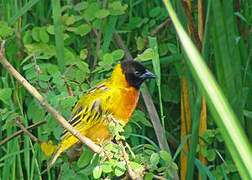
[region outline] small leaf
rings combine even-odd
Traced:
[[[8,102],[10,99],[12,92],[11,88],[2,88],[4,89],[0,89],[0,100],[4,102],[4,103],[9,105],[9,102]]]
[[[121,176],[125,173],[126,169],[125,163],[126,162],[122,161],[118,163],[115,170],[115,174],[117,177]]]
[[[95,13],[95,17],[101,19],[107,17],[110,13],[108,12],[110,11],[105,9],[101,9],[99,10]]]
[[[86,9],[88,7],[88,3],[86,2],[79,2],[81,3],[77,3],[74,7],[75,12],[76,11],[80,11]]]
[[[207,156],[206,156],[209,162],[210,161],[214,161],[216,157],[216,153],[213,149],[209,149],[207,152]]]
[[[102,170],[101,165],[100,167],[99,165],[95,167],[93,171],[93,177],[96,179],[100,178],[102,173]]]
[[[142,173],[144,171],[144,167],[140,164],[132,161],[130,161],[130,167],[131,167],[133,171],[135,171],[139,173]]]
[[[77,163],[77,164],[79,168],[83,168],[89,164],[90,164],[90,162],[94,154],[90,149],[86,148],[85,149],[82,153]]]
[[[14,30],[9,27],[7,27],[1,28],[0,26],[0,37],[6,38],[7,37],[12,35],[14,31],[12,31]]]
[[[160,152],[160,157],[165,161],[168,163],[172,161],[172,157],[171,156],[167,151],[163,150],[161,151]]]
[[[125,11],[128,7],[128,5],[126,4],[122,4],[122,2],[118,1],[114,1],[114,2],[110,4],[110,8],[109,10],[111,15],[121,15],[125,13]]]
[[[87,58],[88,50],[86,49],[82,49],[80,52],[80,57],[83,61],[84,60]]]
[[[48,43],[49,41],[49,36],[46,31],[45,29],[40,29],[39,33],[41,41],[45,43]]]
[[[37,41],[38,43],[40,40],[40,28],[38,27],[36,27],[32,29],[32,36],[33,40]]]
[[[113,168],[112,170],[112,165],[108,162],[105,163],[101,165],[102,170],[104,173],[108,173],[112,172]]]
[[[83,36],[89,33],[91,30],[90,26],[86,24],[83,24],[78,27],[77,28],[74,32],[79,35],[82,36]]]
[[[122,59],[124,55],[124,51],[122,49],[118,49],[114,51],[113,50],[112,55],[114,60],[118,60]]]
[[[142,37],[138,37],[136,42],[137,46],[137,49],[141,51],[142,50],[143,50],[145,45],[144,41]]]
[[[90,73],[89,66],[86,62],[81,61],[77,61],[76,64],[79,69],[83,72],[88,73]]]
[[[51,25],[47,27],[47,32],[52,35],[55,35],[54,27],[55,26]]]
[[[65,21],[65,23],[67,26],[71,25],[75,23],[75,18],[72,14],[71,16],[67,17]]]
[[[113,57],[110,53],[107,53],[103,56],[103,60],[104,64],[109,65],[113,63],[114,62],[114,58]]]
[[[157,153],[153,153],[150,158],[151,165],[154,167],[156,167],[159,162],[160,158],[159,154]]]
[[[153,178],[153,174],[151,173],[147,173],[144,177],[145,180],[152,180]]]
[[[147,61],[152,59],[154,55],[153,50],[150,48],[147,49],[141,54],[136,57],[135,60],[138,60],[144,62],[142,61]]]
[[[172,54],[174,54],[178,53],[178,49],[177,46],[171,43],[167,43],[168,49]]]
[[[74,106],[77,100],[77,98],[72,96],[70,97],[69,97],[60,101],[61,106],[65,109],[66,109],[70,108]]]
[[[150,17],[158,17],[156,16],[160,15],[161,11],[161,8],[159,7],[154,7],[156,8],[152,8],[149,13]]]

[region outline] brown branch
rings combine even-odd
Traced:
[[[97,64],[98,58],[98,52],[100,48],[101,39],[102,33],[103,28],[104,18],[103,18],[100,23],[99,32],[97,37],[97,41],[95,54],[93,66],[94,69]],[[103,8],[105,9],[107,2],[107,0],[104,0],[103,3]]]
[[[94,33],[92,30],[90,33],[90,38],[88,50],[87,58],[86,62],[90,65],[91,65],[91,61],[92,49],[92,45],[94,37]]]
[[[17,136],[23,133],[25,131],[22,130],[20,130],[18,131],[12,135],[8,137],[2,141],[0,142],[0,146],[6,143]],[[47,122],[45,121],[40,121],[40,122],[33,124],[27,127],[26,130],[29,130],[44,124]]]
[[[169,180],[165,178],[164,177],[153,174],[153,176],[155,179],[164,180]]]
[[[39,144],[41,144],[42,141],[36,137],[25,128],[20,121],[20,117],[18,117],[14,120],[15,122],[25,134],[27,134],[31,139]]]
[[[84,136],[67,122],[62,115],[57,112],[50,104],[48,104],[35,88],[24,78],[23,78],[21,74],[17,72],[15,68],[10,64],[2,53],[1,53],[0,56],[0,62],[12,76],[16,78],[29,92],[32,96],[33,96],[40,102],[41,106],[45,108],[56,120],[58,120],[61,125],[77,138],[83,143],[85,144],[96,153],[100,153],[102,149],[101,148],[101,147],[97,145],[92,141],[88,138]],[[2,49],[1,49],[1,52],[4,50]],[[1,46],[4,47],[4,45]]]
[[[150,115],[150,118],[152,123],[154,127],[154,130],[156,134],[157,140],[158,138],[159,145],[161,149],[165,149],[171,154],[169,147],[167,143],[163,143],[167,140],[165,140],[163,135],[162,130],[163,129],[156,109],[154,105],[150,95],[147,87],[144,82],[143,86],[144,91],[141,91],[144,101]],[[119,47],[124,50],[125,54],[125,58],[128,60],[132,60],[133,58],[130,53],[128,49],[122,40],[120,36],[116,33],[114,34],[114,38]],[[174,169],[172,169],[174,178],[172,179],[179,180],[179,178],[176,170]]]
[[[119,145],[121,147],[122,151],[123,159],[125,160],[127,168],[128,173],[131,179],[136,180],[141,180],[143,179],[140,174],[132,170],[132,167],[131,169],[129,161],[128,157],[128,154],[127,154],[124,146],[122,142],[120,140]]]
[[[163,28],[164,26],[169,24],[170,22],[171,24],[171,20],[169,19],[168,19],[162,23],[155,28],[151,33],[150,36],[152,36],[152,37],[159,32],[159,30]]]
[[[194,42],[199,50],[200,52],[201,50],[201,42],[197,32],[196,26],[194,22],[194,19],[191,13],[191,7],[189,6],[192,6],[185,1],[184,0],[180,0],[182,5],[182,7],[186,17],[189,31],[189,35],[191,32],[191,36],[194,41]]]
[[[130,53],[128,49],[122,40],[119,34],[115,33],[114,34],[114,38],[119,47],[124,50],[125,54],[124,57],[125,55],[125,59],[130,60],[134,59],[133,58]]]

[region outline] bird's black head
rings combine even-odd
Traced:
[[[137,61],[131,60],[125,60],[121,62],[121,66],[124,73],[129,84],[137,89],[139,89],[142,83],[147,79],[152,78],[156,78],[156,76],[152,73],[146,69],[144,65]]]

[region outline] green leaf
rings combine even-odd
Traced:
[[[93,151],[89,150],[91,149],[86,148],[85,149],[82,153],[77,163],[77,164],[79,168],[82,168],[86,167],[89,163],[90,165],[90,162],[94,154]]]
[[[5,28],[0,27],[0,37],[7,38],[7,37],[12,35],[14,32],[10,27],[3,27]]]
[[[165,161],[168,163],[172,161],[172,157],[171,156],[167,151],[163,150],[161,151],[160,152],[160,157]]]
[[[150,162],[152,166],[152,167],[156,168],[157,164],[159,163],[160,157],[158,153],[152,153],[151,157],[150,158]]]
[[[90,26],[86,24],[83,24],[78,27],[77,28],[74,32],[79,35],[82,36],[83,36],[89,33],[91,30]]]
[[[46,31],[46,29],[42,29],[42,27],[39,32],[39,34],[40,38],[43,43],[48,43],[49,41],[49,36]]]
[[[215,150],[211,149],[210,148],[207,152],[207,156],[206,156],[209,162],[210,161],[214,161],[216,157],[216,153]]]
[[[80,11],[86,9],[88,7],[88,3],[86,2],[79,2],[81,3],[77,3],[74,7],[75,12],[76,11]]]
[[[107,53],[103,56],[103,60],[104,64],[109,65],[113,63],[114,62],[114,58],[113,57],[110,53]]]
[[[47,32],[52,35],[55,35],[54,27],[55,26],[51,25],[47,27]]]
[[[116,1],[110,4],[110,8],[109,10],[111,15],[121,15],[125,13],[125,11],[128,7],[128,5],[126,4],[122,4],[121,1]]]
[[[122,59],[124,56],[124,51],[122,49],[118,49],[112,52],[113,59],[117,61],[118,60]]]
[[[9,102],[8,101],[10,100],[12,92],[11,88],[2,88],[4,89],[0,89],[0,100],[6,104],[9,105]]]
[[[138,60],[142,62],[147,61],[152,59],[154,55],[153,50],[150,48],[147,49],[141,54],[136,57],[135,60]]]
[[[130,161],[130,167],[131,167],[133,171],[135,171],[139,173],[142,173],[144,170],[144,166],[143,166],[140,164],[136,162]]]
[[[145,45],[144,41],[142,37],[138,37],[136,42],[137,46],[137,49],[141,51],[142,50],[143,50]]]
[[[117,177],[121,176],[125,173],[126,169],[126,166],[124,161],[122,161],[118,163],[115,169],[115,174]]]
[[[175,54],[179,53],[178,50],[178,49],[176,45],[171,43],[167,43],[168,50],[173,54]]]
[[[88,7],[84,10],[83,15],[87,20],[91,21],[95,19],[95,11],[96,13],[99,9],[100,4],[96,2],[92,2],[94,3],[88,4]]]
[[[33,40],[37,41],[38,43],[40,40],[40,28],[38,27],[34,27],[32,30],[32,36]]]
[[[63,108],[66,109],[70,108],[74,106],[76,101],[77,101],[77,98],[72,96],[70,97],[66,97],[66,99],[61,100],[60,103]]]
[[[144,177],[145,180],[152,180],[153,178],[153,174],[151,173],[147,173]]]
[[[105,173],[109,173],[113,171],[112,166],[109,162],[107,162],[101,165],[101,167],[103,172]]]
[[[80,57],[83,61],[84,60],[87,58],[88,50],[86,49],[82,49],[80,52]]]
[[[109,10],[103,9],[98,10],[95,14],[95,17],[101,19],[106,17],[110,14]]]
[[[100,167],[99,165],[95,167],[93,171],[93,177],[96,179],[100,178],[102,173],[102,170],[101,165]]]
[[[31,32],[32,31],[29,30],[25,31],[23,38],[24,44],[28,44],[32,42]]]
[[[161,8],[159,7],[154,7],[156,8],[152,8],[149,13],[150,17],[155,17],[159,16],[161,12]]]
[[[68,27],[69,26],[75,23],[75,18],[72,14],[71,16],[67,17],[65,21],[65,23]]]

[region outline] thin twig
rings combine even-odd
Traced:
[[[159,32],[160,28],[161,29],[166,25],[172,22],[170,21],[172,20],[168,19],[162,23],[155,28],[151,33],[150,36],[152,36],[152,37]]]
[[[125,160],[127,168],[128,173],[131,179],[136,180],[142,180],[142,178],[139,173],[136,172],[132,170],[132,167],[131,169],[128,157],[128,154],[127,154],[124,146],[122,142],[120,140],[119,145],[121,147],[122,151],[123,159]]]
[[[98,36],[98,32],[97,31],[92,25],[89,21],[88,19],[83,16],[83,18],[91,28],[91,30],[96,34],[94,35]]]
[[[20,130],[21,128],[23,132],[28,135],[31,139],[39,144],[41,144],[42,141],[36,137],[25,128],[20,121],[20,118],[18,117],[14,120],[15,122],[20,128]]]
[[[85,144],[96,153],[100,153],[102,149],[101,148],[100,146],[96,145],[93,141],[88,138],[84,136],[67,122],[62,115],[57,112],[50,104],[48,104],[35,88],[19,73],[16,70],[7,60],[3,55],[1,52],[0,57],[0,61],[1,63],[11,75],[17,79],[29,92],[32,96],[33,96],[40,102],[41,106],[45,108],[49,113],[51,113],[54,118],[59,121],[60,124],[66,129],[83,143]],[[2,53],[2,48],[1,51]]]
[[[98,58],[98,52],[100,48],[101,39],[102,33],[103,28],[104,18],[103,18],[100,23],[99,32],[97,37],[97,41],[95,54],[93,66],[94,69],[97,64]],[[104,10],[106,8],[107,0],[104,0],[103,2],[103,6]]]
[[[25,131],[22,130],[20,130],[18,131],[12,135],[8,137],[2,141],[0,142],[0,146],[6,143],[17,136],[23,133]],[[45,121],[40,121],[40,122],[33,124],[27,127],[26,130],[29,130],[44,124],[47,122]]]
[[[130,60],[134,59],[133,58],[130,53],[128,49],[122,40],[119,34],[115,33],[114,34],[114,38],[119,47],[124,50],[125,54],[125,59]]]
[[[169,180],[165,178],[164,177],[153,174],[153,177],[156,179],[165,180]]]
[[[94,37],[94,33],[92,30],[90,33],[90,38],[88,50],[87,58],[86,62],[90,65],[91,65],[91,61],[92,49],[92,45]]]

